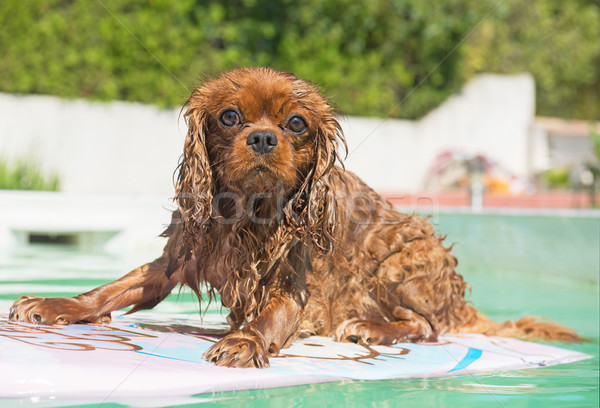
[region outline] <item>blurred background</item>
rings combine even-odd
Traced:
[[[347,165],[378,190],[403,204],[412,205],[421,192],[435,192],[440,205],[470,205],[469,193],[480,184],[484,195],[475,205],[492,206],[583,208],[598,205],[600,140],[600,2],[591,0],[534,0],[526,2],[485,0],[440,0],[426,3],[418,0],[326,1],[135,1],[3,0],[0,4],[0,116],[0,188],[22,188],[143,195],[172,195],[171,175],[180,153],[185,124],[177,122],[179,109],[194,88],[205,79],[233,67],[268,65],[317,83],[347,117],[342,122],[351,147]]]
[[[378,401],[395,407],[401,394],[404,406],[475,407],[507,400],[519,406],[598,406],[598,370],[600,242],[600,4],[599,0],[306,0],[302,1],[202,0],[0,0],[0,317],[20,295],[72,296],[109,281],[159,255],[165,240],[158,238],[173,211],[173,176],[187,130],[179,111],[192,90],[204,80],[233,67],[268,65],[314,82],[337,105],[349,148],[345,166],[403,210],[427,214],[454,247],[460,271],[473,286],[472,300],[482,312],[499,321],[529,315],[547,316],[575,329],[590,341],[568,347],[596,355],[594,359],[551,368],[432,380],[360,382],[216,395],[224,401],[243,401],[244,406],[286,406],[319,403],[361,405]],[[197,317],[198,301],[184,290],[159,305],[158,311]],[[59,400],[47,406],[69,405]]]

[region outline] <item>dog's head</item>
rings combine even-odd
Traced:
[[[335,120],[333,108],[314,86],[288,73],[281,73],[269,68],[249,68],[229,71],[197,88],[188,100],[186,114],[188,130],[177,183],[177,201],[187,228],[209,224],[213,213],[213,201],[217,194],[234,191],[238,194],[252,194],[274,192],[282,193],[302,212],[309,208],[304,221],[309,224],[317,222],[317,218],[323,216],[324,208],[317,208],[317,201],[325,201],[328,189],[326,176],[337,159],[338,140],[345,144],[339,123]]]

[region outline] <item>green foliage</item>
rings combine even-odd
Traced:
[[[0,160],[0,189],[15,190],[32,190],[55,191],[59,191],[59,181],[58,176],[54,174],[48,175],[44,175],[42,171],[34,164],[23,160],[18,160],[10,166],[6,160]]]
[[[567,1],[557,0],[506,1],[500,5],[497,11],[474,32],[467,45],[468,71],[473,72],[495,72],[508,73],[531,72],[535,78],[536,86],[537,111],[539,115],[600,120],[600,7],[588,1],[580,0]]]
[[[542,177],[547,187],[553,189],[568,189],[570,186],[570,169],[567,167],[559,167],[557,168],[549,169],[542,174]]]
[[[593,127],[590,133],[590,138],[592,143],[593,149],[594,152],[599,162],[600,160],[600,133],[598,133],[594,127],[596,127],[592,125]]]
[[[470,76],[480,71],[514,72],[531,69],[538,81],[540,113],[592,117],[600,112],[600,92],[594,91],[600,81],[598,36],[600,28],[599,8],[583,1],[533,0],[525,2],[505,2],[486,20],[498,2],[491,0],[307,0],[300,2],[289,0],[154,0],[143,2],[132,0],[75,1],[71,0],[1,0],[0,5],[0,48],[2,55],[0,66],[0,90],[8,92],[52,94],[67,97],[84,97],[101,100],[118,99],[151,103],[163,106],[180,106],[193,88],[206,77],[233,67],[267,65],[296,74],[320,84],[345,114],[415,118],[423,115],[461,87]]]

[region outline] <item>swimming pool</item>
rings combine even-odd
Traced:
[[[195,396],[198,404],[221,405],[266,406],[371,405],[375,406],[498,407],[597,407],[599,403],[598,379],[599,303],[598,277],[600,269],[600,216],[599,212],[527,213],[480,213],[442,212],[431,219],[443,233],[448,234],[447,242],[458,242],[454,251],[459,259],[459,270],[472,285],[471,301],[483,312],[496,320],[515,319],[524,315],[542,315],[568,325],[591,340],[585,343],[566,347],[595,355],[593,359],[558,366],[505,372],[487,375],[384,381],[353,381],[251,391],[222,392]],[[112,280],[156,255],[139,253],[119,255],[74,250],[67,247],[47,246],[29,246],[0,251],[0,307],[4,310],[19,296],[24,293],[45,296],[72,296]],[[160,313],[196,313],[197,305],[188,291],[170,297],[155,310]],[[37,406],[67,406],[69,401],[38,401],[22,400],[23,404]],[[155,401],[139,400],[139,406],[156,406],[177,405],[177,401]],[[84,401],[95,407],[101,401]],[[101,406],[120,406],[108,401]]]

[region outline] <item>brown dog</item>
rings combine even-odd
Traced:
[[[164,236],[169,238],[162,256],[113,282],[73,298],[44,298],[24,296],[11,307],[9,319],[44,324],[109,323],[111,312],[134,304],[132,311],[151,308],[164,299],[178,283],[189,285],[199,296],[204,284],[212,297],[218,291],[222,304],[230,310],[231,332],[207,351],[204,358],[223,366],[266,367],[280,349],[289,346],[295,337],[316,334],[367,344],[386,344],[409,341],[431,341],[446,332],[471,332],[575,341],[579,338],[571,330],[532,318],[498,324],[480,314],[463,299],[467,285],[455,270],[457,262],[428,223],[416,216],[399,213],[355,175],[336,166],[338,143],[346,144],[332,108],[312,85],[294,76],[267,68],[232,70],[198,88],[187,101],[188,131],[176,186],[178,207]]]

